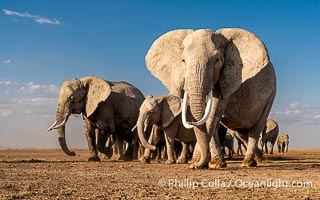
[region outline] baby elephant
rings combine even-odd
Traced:
[[[175,139],[183,143],[183,149],[181,154],[176,163],[187,163],[188,152],[187,148],[187,144],[196,141],[196,138],[193,129],[187,129],[182,125],[181,112],[181,98],[171,95],[163,95],[158,97],[148,96],[143,103],[140,108],[140,112],[137,124],[138,134],[141,142],[144,147],[148,149],[154,150],[157,148],[152,144],[148,143],[145,137],[144,130],[148,125],[154,125],[164,132],[167,150],[167,155],[168,159],[165,163],[175,163],[174,152],[174,143]]]

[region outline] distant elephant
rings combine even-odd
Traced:
[[[279,129],[278,125],[274,120],[269,118],[266,123],[265,127],[262,132],[261,134],[260,143],[262,152],[264,152],[267,154],[273,154],[273,148],[276,141],[279,133]],[[270,151],[268,151],[267,143],[270,142]]]
[[[242,146],[245,150],[246,152],[246,146],[240,139],[236,138],[237,142],[237,147],[236,154],[238,155],[242,155],[240,156],[245,155],[243,153]]]
[[[183,97],[183,107],[185,108],[189,101],[192,117],[191,122],[187,122],[185,115],[187,111],[182,108],[182,115],[183,125],[188,128],[194,128],[197,140],[193,156],[193,162],[189,168],[200,168],[208,164],[208,168],[220,168],[226,166],[218,140],[216,128],[220,121],[229,129],[239,132],[248,143],[248,149],[241,166],[252,167],[258,165],[254,159],[258,149],[258,142],[259,136],[264,127],[276,94],[276,77],[274,68],[269,58],[268,52],[264,44],[257,36],[243,29],[230,28],[213,31],[208,29],[192,30],[177,30],[171,31],[161,36],[153,43],[146,56],[146,65],[150,72],[164,84],[172,95]]]
[[[218,134],[219,142],[221,146],[222,151],[224,155],[227,155],[225,149],[225,147],[227,147],[229,151],[228,157],[232,157],[233,151],[234,153],[233,146],[233,136],[232,136],[226,132],[228,132],[228,129],[224,126],[221,123],[218,127]]]
[[[288,134],[279,134],[278,138],[277,139],[277,144],[279,153],[286,153],[288,152],[289,138]]]
[[[145,127],[151,125],[155,125],[164,132],[165,136],[166,145],[168,158],[166,163],[175,163],[174,152],[174,141],[175,139],[183,143],[183,149],[181,154],[176,163],[187,163],[188,153],[188,143],[195,142],[196,138],[192,129],[187,129],[182,125],[181,116],[181,98],[171,95],[162,95],[158,97],[148,96],[143,103],[140,108],[139,118],[138,119],[137,126],[139,138],[143,146],[149,149],[154,150],[157,148],[153,145],[148,143],[145,137],[144,132]]]
[[[239,135],[236,131],[228,130],[228,133],[233,136],[234,140],[235,138],[237,142],[237,146],[236,155],[240,156],[244,155],[243,153],[242,146],[246,152],[247,149],[246,144],[246,142],[242,141],[241,137],[239,137]],[[261,158],[258,159],[262,159],[262,153],[263,152],[260,152],[259,151],[258,156],[261,156]]]
[[[228,133],[227,133],[225,137],[225,139],[223,143],[222,142],[222,147],[224,155],[227,155],[225,149],[226,146],[228,150],[228,157],[231,158],[234,153],[234,139],[232,135]]]
[[[89,157],[88,161],[99,161],[97,149],[103,153],[108,153],[105,146],[109,135],[114,133],[118,136],[124,138],[128,137],[133,138],[131,130],[138,118],[140,106],[144,100],[143,94],[135,87],[125,82],[110,82],[94,76],[90,76],[79,79],[66,80],[62,85],[60,91],[56,115],[56,120],[48,130],[57,129],[59,142],[62,149],[67,155],[73,156],[76,154],[70,151],[66,144],[65,135],[65,125],[70,115],[72,114],[79,115],[81,112],[83,116],[83,126],[91,156]],[[95,129],[98,129],[98,133],[97,144],[96,139]],[[129,146],[131,151],[132,149],[129,144]]]

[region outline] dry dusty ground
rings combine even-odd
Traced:
[[[188,164],[178,165],[170,165],[154,162],[147,165],[139,162],[107,161],[92,163],[86,161],[88,154],[88,150],[77,150],[78,156],[74,157],[68,157],[59,150],[0,150],[0,199],[253,199],[320,199],[320,151],[291,151],[286,155],[275,154],[271,157],[267,157],[257,168],[240,168],[241,157],[236,157],[231,160],[227,160],[228,168],[220,170],[191,170],[187,169]]]

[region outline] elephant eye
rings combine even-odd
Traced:
[[[182,63],[185,63],[185,61],[186,60],[182,59]]]
[[[221,59],[217,58],[216,57],[215,62],[219,62],[220,60]]]

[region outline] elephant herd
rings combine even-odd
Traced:
[[[279,129],[278,125],[273,119],[269,118],[266,123],[265,127],[261,133],[259,140],[260,149],[263,153],[268,154],[273,154],[273,149],[275,144],[277,144],[279,153],[288,153],[289,138],[288,134],[284,134],[284,133],[279,134]],[[246,151],[246,146],[239,136],[238,134],[231,130],[230,130],[226,133],[224,141],[221,145],[223,151],[225,152],[225,148],[226,146],[229,152],[228,155],[230,157],[234,154],[239,155],[243,155],[243,151],[242,148],[243,146]],[[237,141],[237,148],[236,153],[234,150],[234,141]],[[267,144],[270,143],[270,150],[268,150]],[[218,134],[220,133],[219,131]]]
[[[87,141],[90,154],[89,161],[99,161],[98,152],[103,153],[109,158],[115,153],[115,148],[120,154],[120,159],[130,160],[139,158],[144,161],[150,161],[150,150],[156,150],[156,146],[162,139],[165,143],[167,154],[167,163],[184,163],[188,162],[190,150],[192,155],[189,168],[221,168],[227,166],[219,140],[219,127],[224,126],[239,139],[246,148],[246,152],[241,167],[253,167],[257,165],[256,158],[263,154],[257,144],[264,145],[267,153],[266,142],[271,141],[271,153],[279,131],[276,124],[269,123],[268,117],[276,94],[276,75],[265,45],[257,36],[250,32],[239,28],[225,28],[214,31],[209,29],[191,30],[174,30],[164,34],[154,41],[145,57],[147,69],[166,86],[170,93],[155,97],[150,95],[145,98],[141,91],[131,84],[124,82],[111,82],[95,76],[90,76],[77,79],[68,80],[63,83],[60,90],[55,121],[48,130],[57,129],[59,143],[65,154],[72,156],[76,154],[68,149],[65,137],[65,127],[70,115],[76,115],[82,114],[84,131]],[[279,135],[277,144],[281,152],[287,151],[288,136]],[[181,142],[182,147],[178,158],[175,146],[176,141]],[[138,150],[145,148],[143,155],[138,156]],[[228,141],[231,137],[226,135],[225,140]]]

